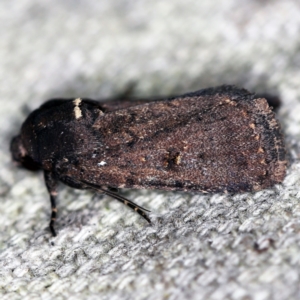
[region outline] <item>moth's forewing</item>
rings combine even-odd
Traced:
[[[113,111],[103,112],[100,106],[92,110],[89,103],[81,102],[79,107],[81,112],[80,117],[74,119],[69,127],[70,142],[74,140],[72,151],[67,151],[65,156],[55,167],[63,182],[70,177],[74,181],[86,181],[100,185],[132,188],[215,192],[222,191],[237,192],[259,190],[283,181],[286,167],[284,147],[278,124],[265,99],[256,98],[246,91],[229,87],[220,87],[169,99],[131,106]],[[75,109],[70,105],[70,114]]]

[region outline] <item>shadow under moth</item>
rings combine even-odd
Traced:
[[[26,169],[44,171],[46,185],[50,195],[52,210],[50,228],[52,235],[56,235],[54,225],[56,214],[57,182],[61,182],[76,189],[90,189],[103,192],[127,205],[150,222],[145,209],[114,192],[116,188],[154,189],[206,193],[221,192],[236,193],[261,190],[282,182],[286,172],[285,149],[283,138],[273,112],[265,99],[233,86],[220,86],[166,99],[149,101],[137,100],[125,100],[100,102],[88,99],[55,99],[45,102],[42,106],[31,113],[22,125],[20,134],[12,139],[11,148],[13,159]]]

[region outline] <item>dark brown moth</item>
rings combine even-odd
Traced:
[[[282,181],[286,173],[285,147],[278,123],[266,100],[259,98],[245,90],[230,86],[222,86],[166,99],[147,102],[123,100],[124,101],[99,102],[87,99],[58,99],[50,100],[31,113],[22,126],[21,133],[11,141],[11,150],[13,159],[24,167],[33,170],[40,169],[44,170],[46,185],[50,195],[52,210],[50,229],[55,237],[54,223],[56,216],[56,188],[58,180],[74,188],[101,191],[128,205],[150,222],[145,209],[111,191],[115,188],[154,189],[196,192],[225,192],[234,193],[262,190]]]

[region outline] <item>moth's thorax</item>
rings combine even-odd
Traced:
[[[25,121],[21,129],[21,133],[12,143],[14,151],[12,150],[14,160],[23,163],[24,157],[30,158],[35,164],[39,165],[42,169],[50,171],[58,161],[61,161],[70,155],[74,157],[74,153],[81,152],[89,142],[91,142],[90,138],[93,124],[95,119],[104,114],[93,101],[83,100],[80,97],[72,100],[51,100],[47,102],[38,109],[32,112]]]

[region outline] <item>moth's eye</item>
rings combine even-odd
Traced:
[[[27,152],[22,143],[21,138],[20,136],[17,136],[12,139],[11,143],[10,148],[12,155],[13,161],[15,162],[19,165],[29,170],[35,171],[40,169],[40,166],[29,156],[28,156]]]

